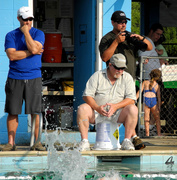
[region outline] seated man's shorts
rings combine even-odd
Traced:
[[[6,95],[5,112],[9,113],[11,115],[16,115],[21,114],[22,109],[23,99],[25,102],[25,114],[33,114],[40,113],[41,111],[42,91],[42,82],[41,78],[32,79],[26,80],[22,80],[12,79],[8,78],[6,82],[5,89]]]
[[[100,123],[104,121],[110,121],[116,123],[114,122],[118,122],[118,119],[120,114],[122,110],[123,109],[119,109],[110,117],[108,117],[101,115],[96,111],[95,112],[95,121],[96,125],[98,123]]]

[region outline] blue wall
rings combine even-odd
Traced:
[[[4,87],[5,89],[5,84],[9,67],[9,61],[4,50],[4,42],[6,33],[18,27],[19,27],[19,23],[17,19],[17,10],[22,6],[28,6],[28,0],[0,0],[0,15],[1,19],[0,24],[0,144],[3,144],[8,142],[7,131],[6,123],[7,115],[4,111],[5,97],[5,92]],[[24,141],[30,136],[27,132],[28,127],[27,122],[27,117],[23,112],[19,117],[19,126],[17,130],[17,139],[16,143],[18,143]],[[24,108],[23,111],[24,113]]]

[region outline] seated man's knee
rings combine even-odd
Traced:
[[[130,105],[129,104],[127,108],[129,112],[127,112],[133,115],[136,116],[138,115],[138,110],[137,106],[136,106],[133,104]]]
[[[80,112],[78,111],[83,111],[81,112],[86,111],[87,111],[89,107],[89,105],[85,103],[83,104],[82,104],[79,106],[77,111]]]
[[[85,114],[89,115],[90,115],[90,114],[92,111],[92,109],[88,104],[84,103],[85,104],[82,104],[78,107],[77,114],[78,115],[84,114],[87,115]]]

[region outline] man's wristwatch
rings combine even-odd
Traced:
[[[146,37],[143,35],[142,37],[144,38],[140,41],[144,41],[144,40]]]

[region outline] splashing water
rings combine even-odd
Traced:
[[[48,171],[50,172],[54,172],[54,174],[53,179],[56,180],[62,179],[63,180],[85,180],[85,176],[87,173],[87,169],[88,169],[90,165],[86,160],[80,153],[78,149],[76,148],[72,150],[68,147],[67,148],[65,143],[68,141],[64,138],[64,134],[61,130],[59,135],[58,132],[59,131],[53,131],[55,132],[45,134],[46,138],[46,144],[48,147],[48,160],[47,158],[48,164]],[[62,147],[64,151],[58,153],[56,144],[58,144]]]

